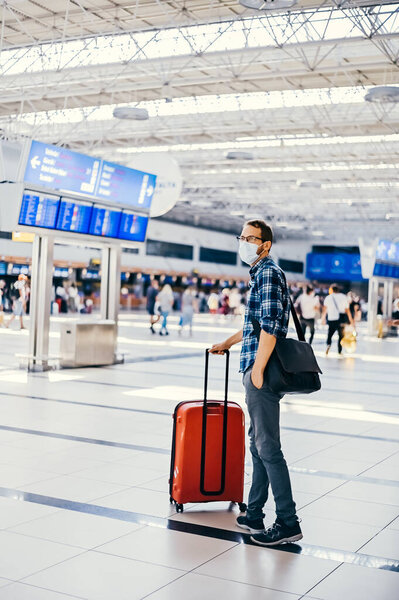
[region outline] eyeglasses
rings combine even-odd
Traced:
[[[262,238],[251,235],[252,236],[236,236],[236,239],[239,241],[245,241],[251,243],[255,243],[256,239],[257,240],[263,241]]]

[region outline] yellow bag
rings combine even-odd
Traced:
[[[341,342],[342,347],[344,348],[347,353],[354,353],[356,349],[357,336],[356,331],[353,327],[349,327],[347,326],[344,330],[344,336]]]

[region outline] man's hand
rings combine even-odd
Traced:
[[[224,354],[225,351],[230,349],[231,346],[226,341],[223,342],[218,344],[214,344],[209,351],[210,353],[215,354]]]
[[[254,366],[252,370],[250,375],[252,383],[257,389],[261,389],[263,385],[264,381],[264,376],[262,371],[258,369]]]

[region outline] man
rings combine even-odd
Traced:
[[[242,341],[240,364],[250,420],[249,436],[253,465],[253,476],[246,515],[237,518],[237,525],[252,532],[251,540],[261,545],[271,546],[286,542],[298,541],[303,537],[296,514],[295,504],[293,500],[289,473],[281,448],[279,418],[279,402],[283,395],[272,392],[264,381],[265,368],[275,346],[277,338],[286,337],[290,310],[290,298],[284,274],[269,256],[273,238],[271,228],[262,220],[247,221],[238,239],[240,243],[239,251],[241,259],[250,265],[250,288],[245,315],[244,328],[223,342],[212,347],[211,352],[219,353]],[[269,482],[275,499],[277,518],[273,526],[265,530],[263,520],[264,516],[263,509],[268,497]],[[256,335],[251,319],[257,320],[261,328],[259,340]]]
[[[159,284],[157,279],[153,279],[150,285],[147,290],[147,310],[150,316],[150,329],[153,334],[155,334],[154,326],[160,319],[160,314],[155,314],[155,305],[157,296],[159,292]]]
[[[315,331],[315,323],[316,313],[319,308],[319,298],[314,295],[313,287],[309,285],[306,289],[306,293],[302,293],[297,300],[295,304],[295,307],[299,313],[301,326],[305,336],[307,327],[309,327],[310,333],[309,344],[312,344]]]
[[[335,284],[331,286],[332,293],[325,298],[323,309],[323,321],[325,324],[325,318],[327,314],[328,328],[326,355],[328,354],[331,347],[332,337],[336,331],[338,334],[338,354],[342,355],[342,348],[341,341],[344,335],[344,327],[346,323],[350,323],[355,327],[355,323],[350,312],[347,298],[340,290],[338,286]]]

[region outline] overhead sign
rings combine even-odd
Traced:
[[[32,141],[24,178],[26,182],[55,190],[60,190],[92,196],[94,195],[98,179],[98,175],[100,168],[101,160],[66,149],[36,141]]]
[[[145,172],[133,169],[109,162],[103,160],[100,171],[98,187],[96,193],[97,197],[118,203],[128,204],[134,207],[150,208],[155,189],[156,181],[156,176]]]
[[[33,243],[35,235],[36,234],[25,232],[12,232],[12,241],[24,242],[29,243]]]
[[[306,270],[306,277],[310,279],[316,279],[332,281],[359,281],[363,280],[361,269],[360,258],[360,254],[335,254],[307,253]]]
[[[95,199],[101,199],[110,202],[148,210],[150,208],[156,185],[156,175],[151,173],[133,169],[56,146],[36,141],[32,141],[25,172],[24,182],[64,193],[74,193]]]

